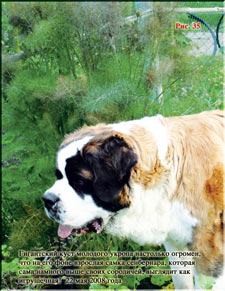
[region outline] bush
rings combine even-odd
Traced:
[[[48,172],[54,173],[55,155],[59,143],[65,134],[71,131],[83,123],[82,111],[79,107],[83,94],[87,89],[85,80],[79,79],[75,81],[65,77],[58,77],[57,74],[46,74],[45,72],[29,71],[20,71],[8,87],[6,91],[8,97],[4,102],[3,126],[6,130],[3,136],[3,144],[4,148],[3,159],[3,207],[7,213],[3,221],[6,230],[2,234],[4,239],[8,237],[9,227],[9,223],[17,219],[23,219],[28,216],[24,210],[25,205],[29,204],[33,205],[33,209],[40,208],[40,196],[52,182],[54,177]],[[33,227],[38,227],[35,223]],[[15,239],[15,244],[19,239]]]

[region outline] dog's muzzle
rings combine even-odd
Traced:
[[[59,198],[54,194],[50,192],[45,193],[42,197],[43,200],[46,208],[46,209],[50,211],[56,204],[59,200]]]

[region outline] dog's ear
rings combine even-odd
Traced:
[[[125,143],[124,139],[118,136],[111,136],[104,141],[103,146],[103,153],[106,158],[109,159],[109,167],[113,169],[117,175],[119,180],[120,181],[121,181],[129,174],[131,169],[137,162],[137,156],[134,152],[132,148],[130,148],[126,142]],[[111,160],[108,158],[111,157]]]
[[[101,200],[105,202],[110,202],[116,199],[123,186],[128,183],[130,177],[130,173],[132,168],[137,162],[137,156],[134,152],[132,148],[127,144],[123,138],[116,135],[105,138],[97,139],[92,141],[86,145],[83,151],[84,158],[89,165],[93,172],[94,178],[94,190],[97,197]]]

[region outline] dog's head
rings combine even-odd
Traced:
[[[114,132],[95,136],[86,136],[62,146],[57,153],[57,159],[56,174],[57,180],[51,188],[46,191],[43,197],[46,212],[48,216],[56,221],[60,224],[58,234],[60,237],[65,238],[70,235],[73,229],[78,234],[86,233],[90,231],[100,232],[114,213],[126,207],[129,207],[129,196],[127,192],[132,167],[137,163],[137,156],[132,148],[127,143],[124,138]]]

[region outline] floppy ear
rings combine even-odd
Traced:
[[[110,136],[105,139],[101,140],[94,140],[85,146],[83,153],[85,159],[89,165],[93,172],[94,178],[94,187],[95,195],[101,200],[105,202],[110,202],[116,199],[123,186],[128,183],[130,176],[131,169],[137,162],[137,156],[134,152],[132,148],[128,146],[124,139],[118,136]]]

